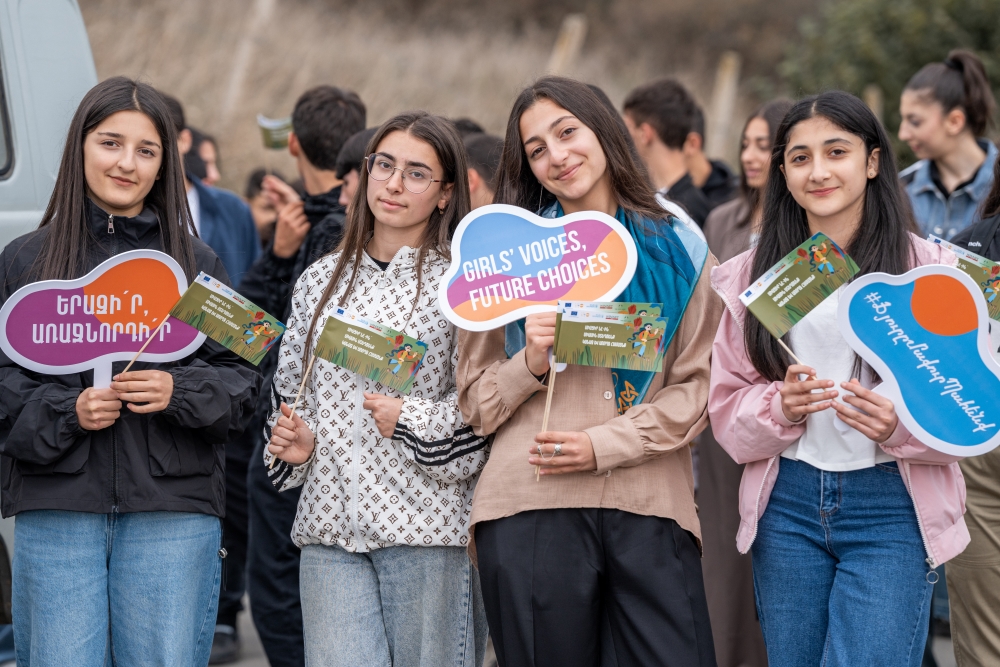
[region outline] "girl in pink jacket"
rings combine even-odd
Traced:
[[[806,366],[793,363],[757,319],[749,316],[737,297],[747,285],[814,233],[823,232],[847,251],[863,272],[902,273],[918,265],[956,262],[954,255],[911,234],[912,218],[901,194],[890,141],[875,115],[855,96],[835,91],[804,99],[792,108],[777,131],[765,196],[763,222],[757,246],[714,270],[711,283],[727,305],[714,345],[709,410],[716,438],[737,463],[746,463],[740,494],[739,551],[752,553],[758,611],[771,667],[826,665],[920,665],[927,634],[934,568],[962,551],[970,539],[963,517],[965,486],[955,458],[930,449],[912,437],[898,419],[892,403],[873,390],[881,380],[852,352],[836,326],[839,289],[800,321],[785,340]]]

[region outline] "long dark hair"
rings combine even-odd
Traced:
[[[983,135],[992,123],[996,104],[984,65],[978,57],[969,50],[957,49],[950,52],[943,62],[930,63],[922,68],[909,80],[904,89],[918,92],[925,91],[934,100],[940,103],[946,113],[956,108],[961,108],[966,116],[966,125],[975,137]]]
[[[768,125],[769,143],[773,147],[776,137],[778,127],[785,116],[794,104],[790,99],[780,98],[765,103],[753,112],[747,119],[741,134],[741,141],[751,121],[760,118]],[[746,214],[739,223],[740,227],[749,223],[757,212],[763,201],[763,188],[754,188],[749,185],[741,161],[740,166],[740,189],[742,197],[747,204]]]
[[[432,212],[419,247],[416,264],[418,298],[422,288],[424,262],[429,251],[433,251],[450,260],[450,240],[458,224],[471,208],[465,150],[461,138],[451,122],[444,118],[421,111],[399,114],[382,125],[367,144],[366,154],[374,153],[384,138],[395,131],[404,132],[427,143],[434,149],[443,169],[442,185],[453,184],[452,196],[442,214],[436,207]],[[375,217],[368,204],[367,191],[369,175],[365,167],[359,170],[359,183],[345,223],[344,235],[334,252],[340,255],[333,273],[324,290],[311,320],[306,341],[306,350],[311,352],[315,332],[321,313],[334,294],[336,287],[350,266],[351,274],[345,289],[339,294],[338,305],[345,306],[355,286],[366,246],[374,231]],[[415,308],[417,299],[411,309],[411,315]]]
[[[50,227],[33,266],[37,280],[79,278],[85,270],[90,249],[97,242],[89,228],[87,218],[87,189],[85,179],[83,144],[87,135],[109,116],[121,111],[138,111],[147,116],[156,128],[162,147],[162,160],[159,175],[145,199],[145,204],[157,213],[163,250],[177,260],[191,281],[196,275],[193,247],[190,236],[194,231],[185,191],[176,134],[169,111],[160,94],[151,86],[121,76],[110,78],[96,85],[85,95],[71,121],[53,193],[38,228]]]
[[[758,277],[811,236],[806,212],[794,199],[786,184],[781,168],[791,132],[801,122],[816,117],[821,117],[862,140],[869,155],[876,149],[880,150],[877,175],[867,181],[860,224],[844,249],[859,266],[861,274],[880,272],[898,275],[908,270],[914,260],[909,232],[915,229],[912,213],[900,186],[891,141],[878,119],[860,99],[846,92],[832,91],[803,99],[795,104],[779,125],[773,146],[765,193],[761,231],[753,258],[751,277]],[[745,345],[753,365],[764,378],[774,381],[783,379],[789,362],[778,342],[755,317],[745,319]]]
[[[522,115],[539,100],[546,99],[567,110],[595,133],[606,158],[612,191],[618,205],[628,212],[655,221],[665,219],[669,214],[657,203],[644,171],[637,163],[622,122],[613,107],[609,108],[588,85],[568,78],[549,76],[540,79],[520,93],[515,101],[508,121],[503,151],[499,167],[495,202],[517,206],[533,212],[555,201],[555,196],[543,188],[532,172],[523,145],[519,124]]]

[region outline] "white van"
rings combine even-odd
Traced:
[[[12,240],[38,226],[53,189],[70,120],[83,95],[98,82],[86,29],[76,0],[0,0],[0,249]],[[6,558],[0,565],[0,621],[10,623],[10,563]],[[14,664],[11,626],[0,626],[0,667]],[[0,535],[9,555],[13,547],[13,518],[0,520]]]
[[[52,192],[70,120],[83,95],[98,82],[86,29],[76,0],[0,0],[0,249],[15,238],[37,227]]]

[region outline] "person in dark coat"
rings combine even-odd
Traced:
[[[113,362],[111,387],[96,387],[94,370],[52,376],[26,369],[0,352],[0,470],[3,516],[16,516],[12,604],[18,663],[103,667],[109,654],[120,664],[204,664],[208,661],[222,563],[220,519],[225,513],[224,444],[243,430],[256,402],[261,379],[255,368],[209,338],[192,353],[176,362],[138,361],[125,373],[126,361]],[[149,86],[116,76],[89,90],[72,119],[54,191],[38,229],[11,242],[0,255],[0,301],[6,302],[17,289],[41,280],[78,279],[115,254],[136,249],[158,250],[176,259],[190,282],[201,270],[227,283],[226,269],[209,247],[191,234],[175,132],[161,96]]]
[[[705,122],[703,110],[697,106],[691,132],[688,136],[686,148],[686,163],[693,182],[702,191],[709,203],[711,210],[715,210],[719,206],[736,198],[740,192],[740,177],[722,160],[708,158],[705,152]]]
[[[335,248],[342,234],[345,210],[339,203],[341,183],[336,176],[336,158],[347,139],[365,128],[366,109],[355,93],[330,86],[321,86],[305,92],[296,103],[292,116],[293,130],[289,138],[289,151],[295,159],[307,193],[302,197],[280,179],[265,177],[263,186],[279,212],[273,241],[251,268],[238,288],[240,293],[282,321],[286,321],[291,307],[291,291],[298,278],[312,263]],[[304,655],[298,573],[299,553],[290,536],[298,501],[298,492],[279,493],[271,484],[263,463],[264,427],[270,414],[270,390],[278,359],[276,345],[259,365],[265,382],[251,425],[247,428],[240,452],[253,452],[242,465],[248,466],[248,492],[249,538],[247,569],[247,585],[254,622],[272,667],[296,667],[304,664]]]
[[[694,99],[680,83],[671,79],[661,79],[636,88],[626,97],[623,107],[624,120],[641,159],[658,194],[681,205],[699,226],[703,226],[712,206],[705,194],[695,183],[689,170],[688,159],[694,148],[696,137],[700,148],[700,135],[695,134],[695,124],[700,112]]]
[[[261,252],[259,241],[253,217],[247,204],[236,194],[207,184],[195,173],[185,170],[185,188],[195,230],[203,241],[211,247],[222,261],[234,285],[239,283],[246,272]],[[170,112],[178,137],[178,149],[182,157],[186,157],[192,150],[194,132],[187,127],[183,107],[177,99],[161,92]]]

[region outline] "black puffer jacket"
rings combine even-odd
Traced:
[[[173,375],[173,396],[164,412],[136,415],[123,406],[120,417],[112,426],[94,432],[81,429],[75,410],[78,395],[93,383],[93,371],[58,376],[44,375],[21,368],[0,351],[0,469],[3,517],[27,510],[51,509],[93,512],[183,511],[223,516],[225,507],[224,443],[242,431],[253,412],[260,385],[258,370],[209,338],[195,353],[179,361],[167,363],[135,363],[134,370],[160,369]],[[88,200],[89,223],[96,239],[86,272],[117,253],[135,249],[162,250],[156,214],[148,208],[134,218],[113,217],[115,234],[108,233],[108,215]],[[13,292],[32,281],[28,273],[50,228],[42,228],[12,241],[0,255],[0,270],[5,278],[0,288],[0,302],[5,302]],[[194,238],[196,268],[224,281],[229,280],[222,263],[207,245]],[[114,362],[113,373],[120,373],[128,362]]]

